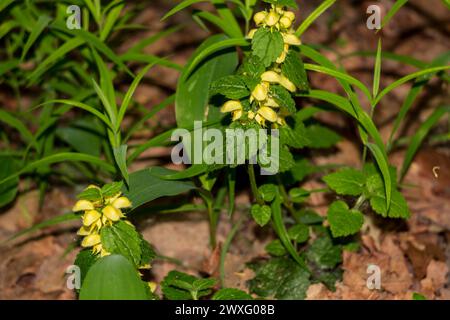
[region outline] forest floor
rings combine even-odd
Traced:
[[[450,170],[450,150],[447,145],[422,148],[416,157],[405,180],[404,193],[413,216],[407,221],[381,220],[374,216],[369,217],[367,227],[361,233],[361,249],[357,252],[345,252],[343,259],[343,280],[337,284],[337,290],[333,293],[320,284],[312,285],[308,291],[307,299],[411,299],[412,292],[419,292],[430,299],[450,299]],[[73,263],[78,250],[66,250],[75,242],[78,221],[46,229],[18,239],[0,248],[0,299],[75,299],[74,293],[66,288],[65,268]],[[198,274],[218,275],[219,250],[211,251],[208,245],[208,221],[205,213],[192,212],[182,214],[148,215],[138,219],[138,227],[146,239],[153,244],[160,255],[179,260],[158,259],[152,266],[153,281],[159,282],[172,269]],[[382,33],[383,50],[412,56],[428,62],[450,48],[449,11],[433,9],[442,5],[440,0],[412,0],[395,17]],[[334,62],[345,54],[360,50],[376,50],[377,36],[365,26],[367,7],[372,1],[339,1],[334,10],[329,10],[312,26],[302,39],[304,43],[319,43],[332,49],[323,52]],[[0,242],[17,232],[34,224],[69,211],[75,200],[75,191],[63,186],[54,186],[47,196],[43,208],[39,210],[38,190],[22,183],[17,201],[0,213]],[[263,248],[275,235],[267,228],[259,229],[252,221],[245,222],[231,245],[225,264],[227,287],[245,288],[246,281],[252,278],[252,272],[245,264],[255,258],[266,255]],[[355,129],[344,116],[323,114],[319,119],[331,126],[345,138],[333,150],[310,153],[311,161],[317,164],[329,163],[360,166],[361,152]],[[147,53],[169,56],[178,63],[184,63],[207,33],[190,23],[185,29],[153,45]],[[177,72],[159,67],[151,71],[136,93],[135,98],[149,109],[176,90]],[[410,113],[404,133],[412,134],[437,105],[449,102],[448,89],[433,79],[423,92]],[[124,50],[141,37],[163,30],[173,23],[190,21],[188,13],[181,13],[168,22],[160,22],[160,18],[172,5],[158,0],[141,13],[135,22],[147,25],[149,29],[126,40],[120,50]],[[394,119],[408,91],[406,84],[393,92],[378,106],[374,118],[381,131],[383,138],[387,139]],[[144,140],[175,124],[173,105],[149,120],[145,129],[135,136],[135,142]],[[352,57],[340,60],[347,71],[368,85],[372,82],[373,58]],[[144,153],[130,171],[153,165],[173,166],[170,162],[170,148],[156,148]],[[381,87],[385,86],[400,77],[415,70],[387,60],[383,62]],[[377,264],[382,270],[382,290],[369,290],[366,285],[368,264]],[[337,82],[325,75],[309,74],[312,86],[339,93]],[[320,214],[324,215],[331,199],[315,194],[308,203]],[[240,208],[248,208],[251,200],[248,190],[241,187],[237,202]],[[223,218],[218,227],[218,242],[222,243],[231,227],[228,221]],[[304,1],[299,1],[301,17],[305,17],[320,1]],[[323,186],[319,176],[311,175],[302,187],[317,188]],[[391,155],[390,162],[400,166],[405,150],[399,150]],[[380,4],[385,11],[393,1],[381,0]],[[13,106],[16,102],[11,97],[6,105]],[[8,97],[7,93],[0,92],[0,97]],[[246,214],[245,209],[235,215]],[[441,130],[438,125],[433,132]],[[127,119],[132,121],[133,113]]]

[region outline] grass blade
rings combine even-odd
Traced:
[[[184,0],[169,11],[169,12],[165,14],[161,20],[161,21],[165,20],[171,16],[194,4],[202,2],[209,2],[209,0]]]
[[[373,97],[376,97],[378,93],[380,84],[381,68],[381,52],[382,47],[381,42],[381,37],[378,41],[377,54],[376,54],[374,70],[373,89]]]
[[[384,26],[388,24],[389,22],[397,12],[402,7],[406,4],[408,0],[397,0],[391,8],[383,19],[382,21],[381,28],[381,29],[385,27]]]
[[[29,36],[26,43],[25,44],[23,49],[21,59],[19,60],[23,61],[27,53],[39,36],[44,30],[47,26],[51,20],[51,18],[45,15],[41,15],[43,16],[40,16],[37,22]]]
[[[392,191],[392,181],[389,170],[389,166],[386,160],[385,154],[383,152],[376,144],[370,143],[365,144],[371,152],[376,161],[377,164],[382,174],[384,182],[386,199],[386,206],[388,212],[390,206]]]
[[[325,0],[322,4],[315,9],[301,24],[298,28],[295,33],[297,36],[301,36],[316,19],[325,11],[337,1],[335,0]]]

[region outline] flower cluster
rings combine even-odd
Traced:
[[[246,114],[247,119],[254,120],[261,126],[265,126],[267,120],[274,126],[281,125],[285,125],[285,118],[288,114],[285,110],[281,109],[279,104],[270,94],[270,84],[280,85],[292,93],[296,91],[296,86],[287,77],[282,74],[281,65],[285,60],[289,51],[290,46],[297,46],[301,45],[301,41],[295,34],[292,26],[296,16],[293,12],[284,10],[284,7],[272,5],[269,11],[262,11],[255,14],[253,18],[256,25],[260,28],[268,28],[274,31],[280,32],[283,39],[284,45],[283,51],[273,64],[260,76],[260,82],[254,87],[249,100],[250,104],[256,102],[256,112],[250,110],[246,113],[241,102],[237,100],[232,100],[228,101],[222,106],[221,111],[223,113],[231,112],[233,121],[240,119]],[[258,30],[256,27],[248,33],[247,38],[252,39]]]
[[[120,191],[118,193],[110,197],[102,197],[95,201],[91,201],[84,199],[78,200],[72,210],[75,212],[84,211],[82,218],[83,226],[78,230],[77,234],[84,237],[81,245],[89,249],[91,246],[94,254],[100,254],[102,257],[111,254],[102,247],[100,232],[104,226],[110,226],[114,223],[125,217],[122,209],[131,207],[131,203],[129,199],[123,196]],[[94,188],[101,192],[100,188],[94,185],[89,185],[85,191]]]

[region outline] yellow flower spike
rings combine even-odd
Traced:
[[[122,214],[120,210],[111,205],[109,205],[102,209],[102,212],[109,220],[113,221],[117,221],[121,219]]]
[[[295,16],[294,12],[289,11],[285,11],[283,15],[283,18],[287,18],[288,19],[292,22],[295,20]]]
[[[271,83],[279,83],[281,79],[280,75],[277,73],[273,71],[265,71],[261,76],[261,80],[264,81]]]
[[[232,112],[238,110],[242,110],[243,108],[241,103],[239,102],[241,101],[233,100],[229,100],[231,101],[227,101],[221,108],[220,111],[223,113]]]
[[[90,234],[92,235],[87,235],[83,240],[81,244],[83,248],[84,247],[92,247],[97,245],[102,242],[101,241],[100,235],[96,234]]]
[[[255,34],[258,29],[251,29],[248,33],[246,37],[248,39],[253,39],[253,38]]]
[[[263,11],[256,13],[253,18],[256,25],[260,25],[266,18],[267,14],[267,12]]]
[[[98,211],[94,210],[89,210],[88,212],[87,210],[83,216],[83,225],[87,227],[91,226],[92,225],[98,221],[101,217],[101,215]]]
[[[280,84],[287,89],[287,90],[291,92],[295,92],[296,91],[296,87],[289,79],[284,76],[281,76],[281,79]]]
[[[298,37],[294,34],[290,34],[282,33],[283,40],[285,44],[299,46],[297,45],[301,45],[301,41],[299,37]]]
[[[122,196],[113,201],[112,204],[115,208],[120,209],[125,208],[129,208],[133,205],[132,204],[128,198],[123,196]]]
[[[88,229],[84,226],[83,226],[77,231],[77,235],[84,236],[86,236],[90,234],[90,230]]]
[[[280,17],[276,12],[272,11],[270,11],[265,18],[265,20],[264,20],[267,25],[267,26],[271,27],[276,25],[278,22],[280,18]]]
[[[279,22],[281,27],[287,29],[289,29],[291,27],[292,23],[292,21],[288,18],[284,16],[280,19],[280,21]]]
[[[271,122],[276,122],[277,118],[277,114],[276,113],[272,108],[265,106],[263,106],[256,112],[260,115],[265,119]]]
[[[72,209],[72,211],[76,212],[80,211],[89,210],[93,210],[94,208],[94,207],[93,203],[87,200],[80,200],[76,202],[76,203]]]
[[[233,112],[232,121],[234,121],[240,119],[243,113],[243,110],[241,109],[239,110],[237,110]]]
[[[265,126],[265,119],[261,116],[258,114],[256,114],[255,117],[255,121],[262,126]]]
[[[247,115],[248,119],[254,119],[255,117],[255,113],[252,111],[248,111]]]
[[[266,99],[268,94],[268,85],[264,83],[261,83],[257,85],[256,86],[252,92],[252,97],[257,100],[260,101],[262,101]]]
[[[264,103],[265,106],[274,108],[278,108],[279,106],[279,105],[273,98],[269,97],[268,97],[266,101]]]

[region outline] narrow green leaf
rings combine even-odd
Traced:
[[[385,25],[389,23],[389,22],[401,7],[405,5],[408,1],[409,0],[397,0],[394,4],[389,10],[388,12],[383,19],[381,25],[381,29],[384,28]]]
[[[376,97],[378,93],[380,84],[381,66],[381,52],[382,47],[381,42],[381,37],[378,41],[377,54],[375,60],[374,72],[373,85],[373,89],[372,93],[373,97]]]
[[[41,15],[38,20],[32,31],[29,36],[26,43],[25,43],[20,60],[23,61],[27,53],[39,36],[44,30],[52,19],[49,17],[45,15]]]
[[[337,1],[335,0],[325,0],[322,4],[315,9],[301,24],[297,29],[295,33],[297,36],[301,36],[316,19],[325,11]]]
[[[113,148],[113,152],[116,163],[127,185],[129,185],[129,176],[127,168],[127,146],[126,144]]]
[[[385,189],[386,203],[387,210],[389,210],[390,204],[391,203],[392,185],[391,176],[389,171],[389,167],[386,160],[385,161],[385,156],[380,149],[376,144],[368,143],[366,145],[369,149],[374,157],[382,174],[384,182]]]

